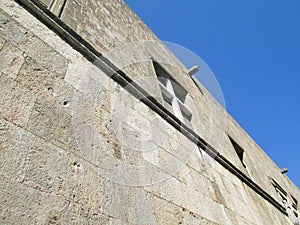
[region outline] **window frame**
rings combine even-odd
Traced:
[[[166,72],[164,68],[156,62],[153,62],[154,67],[158,82],[164,102],[165,102],[171,106],[174,114],[181,122],[190,128],[193,129],[192,122],[192,113],[184,103],[186,98],[188,94],[188,92],[171,77],[168,72]]]

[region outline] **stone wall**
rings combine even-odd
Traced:
[[[201,149],[184,135],[183,130],[177,129],[145,104],[143,99],[130,94],[131,85],[120,85],[112,78],[114,74],[99,69],[97,61],[90,61],[13,0],[3,0],[0,4],[0,139],[1,180],[0,224],[190,224],[293,224],[292,220]],[[300,193],[296,186],[285,176],[273,162],[211,96],[203,87],[201,93],[187,74],[187,70],[128,7],[123,1],[67,1],[63,9],[59,1],[51,8],[52,12],[110,61],[164,106],[155,71],[153,61],[159,62],[183,88],[189,91],[186,103],[193,114],[193,130],[214,147],[237,168],[264,190],[280,204],[281,200],[268,177],[272,177],[290,194],[299,200]],[[236,154],[228,135],[244,149],[244,167]]]

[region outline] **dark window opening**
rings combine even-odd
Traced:
[[[243,166],[246,168],[246,166],[243,161],[244,153],[244,151],[240,145],[235,142],[237,141],[234,141],[228,134],[229,140],[230,138],[231,143],[233,146],[236,152],[236,153],[238,156]]]
[[[292,206],[294,214],[298,219],[298,212],[297,214],[298,206],[298,201],[291,195],[290,194],[292,201]]]
[[[279,192],[283,197],[284,195],[286,199],[287,193],[272,177],[272,183],[277,192]]]
[[[289,209],[293,211],[291,212],[293,215],[294,216],[289,215],[289,217],[291,217],[295,216],[295,218],[298,218],[298,212],[297,214],[298,205],[298,201],[292,195],[287,193],[273,178],[269,177],[273,186],[277,193],[280,197],[282,202],[287,210]]]
[[[281,200],[285,207],[288,208],[288,198],[287,193],[273,178],[269,178],[271,179],[271,182],[274,188]]]
[[[298,204],[298,201],[291,195],[293,202],[293,209],[294,207],[297,211]]]

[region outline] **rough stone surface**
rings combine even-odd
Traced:
[[[0,67],[0,71],[5,74],[6,74],[11,78],[16,78],[16,76],[19,70],[24,62],[24,57],[22,56],[22,52],[10,43],[5,43],[0,52],[0,60],[1,62]]]
[[[35,99],[35,95],[31,92],[23,87],[19,84],[6,76],[6,75],[2,74],[0,78],[0,85],[1,89],[0,96],[1,94],[0,103],[1,107],[0,112],[1,117],[10,121],[22,127],[26,126],[30,116],[31,111],[33,107]]]
[[[64,76],[61,74],[55,72],[51,72],[31,58],[27,57],[18,75],[17,80],[19,83],[34,93],[46,99],[48,99],[52,97],[54,93],[54,86],[58,83],[60,79],[62,80]]]
[[[1,36],[0,38],[0,49],[4,46],[5,42],[5,41]]]
[[[62,74],[65,74],[67,65],[67,60],[60,55],[57,51],[49,46],[44,42],[34,35],[30,33],[27,33],[22,40],[19,45],[19,48],[26,54],[51,71]],[[32,48],[31,46],[36,46],[36,48]]]
[[[222,224],[269,225],[294,224],[291,220],[204,152],[152,110],[128,92],[129,87],[123,88],[103,72],[32,15],[12,0],[0,0],[0,195],[0,224],[108,224],[112,225],[169,224]],[[284,204],[268,177],[272,177],[288,194],[288,202],[291,203],[291,196],[300,201],[300,191],[287,177],[282,175],[278,167],[200,84],[202,94],[187,74],[187,70],[122,0],[100,1],[69,0],[63,8],[61,20],[117,66],[172,113],[173,109],[163,101],[152,59],[157,60],[181,87],[189,91],[184,104],[193,112],[192,123],[194,131],[214,147],[235,166],[261,187],[279,203]],[[229,136],[244,149],[244,167],[230,141]],[[60,0],[50,9],[57,16],[62,8]],[[47,6],[51,1],[43,0]]]
[[[26,32],[26,30],[15,22],[16,21],[11,20],[7,14],[1,10],[0,23],[0,28],[1,36],[5,38],[4,39],[8,40],[14,44],[16,45],[21,41],[23,37]]]

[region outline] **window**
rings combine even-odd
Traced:
[[[190,128],[192,128],[191,120],[192,118],[192,114],[190,110],[188,109],[184,103],[188,92],[181,86],[166,72],[164,68],[154,61],[153,63],[157,77],[158,77],[158,81],[162,96],[166,106],[168,106],[169,104],[171,110],[174,114],[179,120]]]
[[[298,218],[298,212],[297,214],[298,206],[298,201],[291,195],[290,194],[292,202],[292,206],[293,212],[296,218]]]
[[[272,184],[276,191],[280,197],[282,201],[282,202],[286,207],[287,201],[287,192],[272,178],[271,177]]]
[[[294,224],[300,224],[298,220],[298,212],[297,214],[298,206],[298,202],[292,195],[287,193],[274,179],[269,177],[274,188],[281,199],[282,202],[284,206],[285,207],[290,219],[291,219]]]
[[[246,166],[243,161],[244,151],[240,145],[238,144],[228,135],[229,139],[230,139],[231,143],[233,146],[236,152],[236,153],[238,156],[243,166],[246,168]]]

